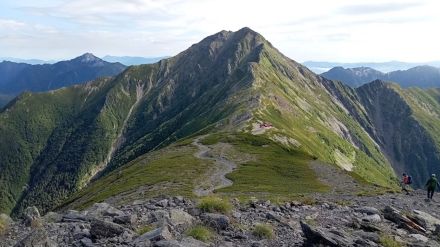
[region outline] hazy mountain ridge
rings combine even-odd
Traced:
[[[426,65],[436,67],[440,67],[440,61],[436,61],[416,63],[396,61],[384,62],[356,62],[350,63],[336,62],[314,61],[306,61],[301,64],[306,66],[314,72],[320,74],[326,72],[335,67],[353,68],[362,67],[368,67],[377,70],[381,72],[386,73],[399,70],[407,70],[414,67],[420,66],[424,66]]]
[[[102,60],[89,53],[87,53],[71,60],[58,62],[53,64],[33,65],[22,63],[17,63],[6,61],[0,63],[0,94],[6,95],[8,100],[24,91],[40,92],[47,91],[87,81],[93,80],[99,77],[112,76],[118,74],[124,70],[125,66],[119,63],[109,63]]]
[[[440,87],[440,68],[429,66],[418,66],[405,70],[401,70],[385,73],[366,67],[349,68],[345,69],[342,67],[335,67],[321,75],[327,78],[334,80],[339,80],[353,87],[357,87],[374,80],[380,80],[396,82],[401,86],[405,88],[410,87],[431,88],[436,87]]]
[[[94,176],[95,182],[84,190],[88,203],[94,198],[105,199],[115,192],[99,186],[104,181],[123,181],[120,177],[133,167],[146,168],[136,162],[150,156],[150,151],[164,152],[167,159],[163,166],[173,163],[184,157],[189,160],[194,160],[192,141],[195,135],[207,134],[239,148],[241,157],[251,156],[258,150],[262,164],[245,163],[232,174],[235,179],[252,176],[252,172],[267,174],[265,160],[285,163],[265,151],[266,146],[281,157],[298,160],[299,175],[288,169],[281,179],[292,179],[297,176],[296,180],[313,184],[319,184],[307,162],[313,157],[340,168],[366,182],[386,187],[395,187],[397,183],[391,164],[398,168],[412,166],[413,160],[403,159],[399,164],[387,158],[391,154],[380,145],[389,142],[382,142],[374,107],[366,104],[374,95],[348,87],[341,83],[323,78],[283,55],[259,34],[246,27],[236,32],[223,31],[208,37],[176,56],[150,65],[132,66],[117,76],[45,93],[25,93],[6,107],[0,115],[0,150],[6,157],[0,161],[0,169],[7,171],[0,174],[1,211],[18,213],[30,205],[36,205],[44,211],[64,203],[67,198],[88,184]],[[185,150],[184,155],[174,155],[163,148],[178,141],[177,146]],[[252,179],[251,184],[225,189],[223,193],[259,188]],[[405,112],[411,106],[400,102],[395,106]],[[420,132],[435,118],[425,117]],[[161,169],[147,172],[148,176],[161,176]],[[430,172],[433,165],[429,163],[420,175]],[[131,182],[143,187],[138,177]],[[274,163],[268,168],[273,169],[283,164]],[[438,96],[437,91],[430,92],[431,98]],[[261,123],[270,123],[270,127],[261,127]],[[264,194],[268,187],[259,190]],[[147,186],[161,186],[153,183]]]
[[[25,59],[10,57],[0,57],[0,62],[6,61],[10,62],[19,63],[24,63],[33,65],[44,64],[52,64],[56,62],[55,60],[51,60],[33,59]]]
[[[155,57],[149,57],[129,56],[115,56],[107,55],[103,57],[102,58],[102,59],[108,62],[118,62],[127,66],[135,65],[150,64],[155,63],[163,59],[169,58],[169,56]]]

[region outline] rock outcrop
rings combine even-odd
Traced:
[[[432,201],[423,201],[423,191],[416,191],[410,196],[395,194],[386,194],[381,196],[361,197],[357,196],[345,197],[334,195],[330,198],[322,198],[312,205],[296,201],[277,204],[266,201],[254,200],[247,205],[232,199],[233,210],[226,214],[215,212],[203,212],[194,201],[177,197],[160,198],[136,202],[116,208],[106,203],[98,203],[83,211],[52,212],[37,218],[42,223],[38,228],[28,227],[29,215],[21,220],[11,223],[10,227],[0,238],[2,244],[6,246],[130,246],[138,247],[157,246],[197,247],[202,246],[383,246],[385,241],[400,245],[406,243],[411,246],[440,246],[437,242],[440,230],[440,209],[433,207]],[[273,229],[273,236],[255,233],[257,225],[266,225]],[[195,235],[195,229],[204,229],[210,234],[203,236],[199,232]],[[30,208],[28,212],[36,212]]]

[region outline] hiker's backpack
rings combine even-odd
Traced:
[[[408,176],[407,180],[407,184],[412,184],[412,177],[410,176]]]

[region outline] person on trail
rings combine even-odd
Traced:
[[[401,185],[402,191],[405,191],[408,196],[410,194],[408,189],[409,185],[410,183],[411,185],[411,177],[409,176],[405,173],[403,173],[402,178]]]
[[[435,174],[432,174],[430,178],[426,183],[425,186],[427,189],[427,193],[428,199],[432,199],[434,194],[434,192],[437,186],[440,187],[440,184],[439,184]]]

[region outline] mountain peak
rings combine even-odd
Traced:
[[[83,63],[91,63],[100,62],[104,61],[102,60],[91,53],[86,53],[78,57],[73,59],[74,60],[79,61]]]
[[[262,36],[260,34],[248,27],[244,27],[235,32],[238,33],[240,33],[249,34]]]

